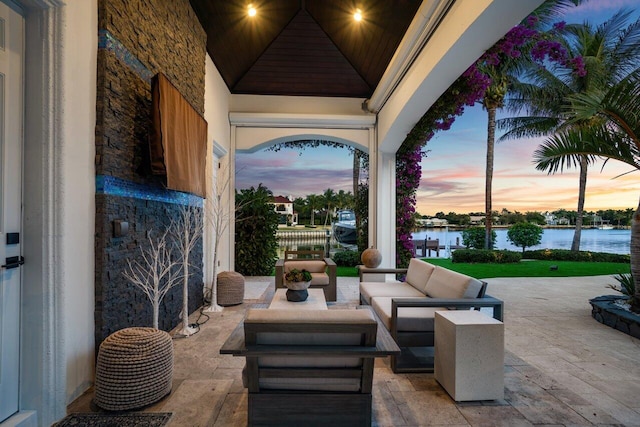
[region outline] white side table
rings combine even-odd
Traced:
[[[504,327],[503,323],[478,311],[472,310],[454,310],[450,311],[436,311],[435,316],[435,345],[434,375],[437,380],[455,401],[491,400],[504,398]]]

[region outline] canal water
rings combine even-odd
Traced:
[[[630,230],[618,230],[582,229],[580,251],[587,251],[626,254],[630,254]],[[527,250],[544,249],[571,249],[575,229],[544,229],[541,244],[527,249]],[[427,238],[432,240],[439,239],[440,246],[454,246],[458,240],[462,245],[462,236],[461,231],[452,231],[445,229],[422,229],[413,233],[413,239],[420,240]],[[505,249],[517,251],[523,250],[510,243],[507,238],[507,229],[496,229],[496,249]],[[449,257],[445,250],[440,250],[440,257]],[[436,253],[432,251],[432,257]]]
[[[313,231],[301,230],[293,232],[278,232],[278,241],[279,245],[278,254],[278,258],[283,259],[285,251],[311,250],[328,252],[331,254],[342,247],[329,235],[327,235],[325,231],[321,230]],[[352,249],[357,250],[357,248]]]
[[[630,230],[618,230],[582,229],[580,251],[587,251],[626,254],[630,254]],[[279,239],[280,247],[278,257],[282,258],[285,250],[326,250],[328,245],[331,254],[342,247],[331,238],[327,246],[327,239],[321,234],[312,233],[297,235],[293,234],[288,237]],[[544,229],[541,244],[527,249],[570,249],[572,244],[574,229]],[[455,247],[456,243],[462,245],[462,236],[461,231],[454,231],[441,228],[436,229],[421,229],[413,233],[413,239],[417,240],[432,239],[438,239],[441,246]],[[497,237],[496,249],[505,249],[517,251],[522,249],[513,245],[507,240],[507,229],[495,229]],[[446,258],[451,255],[447,250],[440,250],[439,256]],[[431,251],[431,256],[436,256],[435,251]]]

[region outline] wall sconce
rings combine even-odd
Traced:
[[[118,220],[114,220],[113,223],[113,236],[116,237],[122,237],[127,235],[129,230],[129,223],[126,221]]]

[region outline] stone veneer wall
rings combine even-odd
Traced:
[[[200,114],[204,114],[206,35],[187,0],[98,0],[98,26],[99,36],[97,77],[96,152],[95,321],[96,348],[111,333],[129,326],[152,326],[152,309],[148,297],[122,276],[129,259],[140,258],[140,247],[148,247],[148,235],[156,236],[164,231],[185,205],[202,208],[203,201],[199,197],[164,189],[164,179],[149,175],[148,141],[151,129],[151,77],[162,71]],[[169,330],[180,322],[179,314],[182,308],[182,286],[178,285],[167,294],[160,307],[159,328]],[[203,246],[201,238],[190,258],[195,266],[189,282],[189,311],[193,311],[202,304],[202,260]],[[113,237],[113,220],[128,221],[129,233],[122,237]]]

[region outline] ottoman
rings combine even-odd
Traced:
[[[222,272],[217,275],[217,304],[221,306],[227,306],[240,304],[243,303],[245,282],[244,278],[240,273],[229,271]]]
[[[173,362],[173,343],[171,337],[168,333],[154,328],[133,327],[120,330],[108,336],[101,344],[99,348],[96,367],[95,392],[95,401],[96,405],[106,410],[121,411],[142,407],[154,403],[170,393],[172,386]]]

